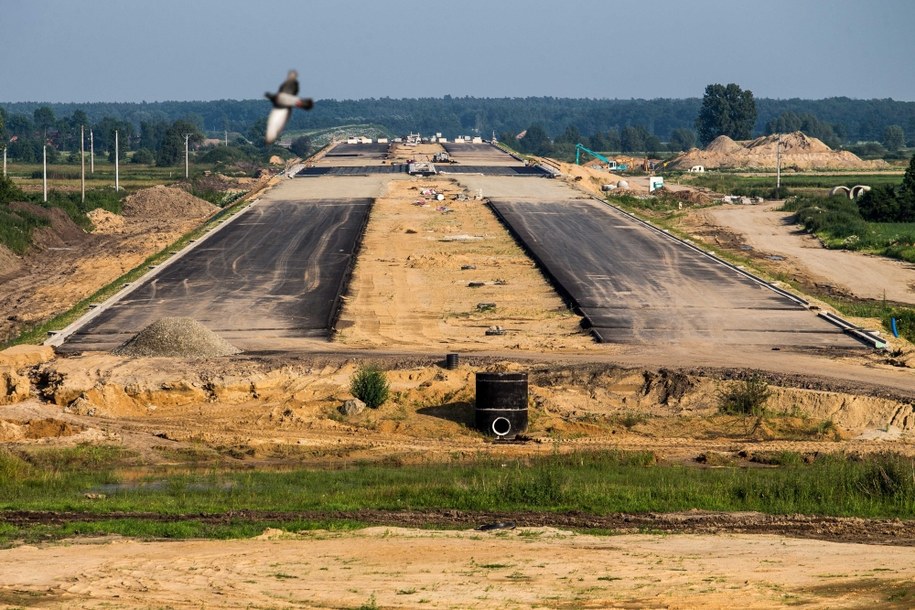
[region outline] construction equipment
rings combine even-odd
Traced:
[[[575,164],[580,165],[580,159],[581,151],[607,164],[607,169],[610,171],[626,171],[629,167],[625,164],[619,164],[615,161],[608,158],[601,154],[591,150],[579,143],[576,146],[576,157]]]

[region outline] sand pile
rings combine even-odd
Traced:
[[[713,140],[707,147],[705,151],[720,154],[732,154],[743,150],[743,146],[726,135],[721,135]]]
[[[106,234],[122,232],[125,227],[125,222],[123,217],[101,208],[97,208],[88,212],[87,214],[93,226],[93,233]]]
[[[189,318],[162,318],[148,326],[134,337],[113,351],[115,355],[135,357],[165,356],[191,358],[203,358],[223,356],[239,353],[240,351],[197,321]]]
[[[864,161],[849,151],[836,151],[818,139],[798,131],[788,134],[774,134],[757,138],[751,141],[735,141],[723,135],[714,140],[703,150],[695,148],[680,155],[668,163],[668,168],[685,170],[696,165],[702,165],[709,169],[752,169],[775,170],[778,162],[777,150],[780,146],[781,167],[785,170],[840,169],[879,169],[887,166],[884,160]]]
[[[159,185],[151,188],[141,190],[127,197],[123,207],[123,214],[128,217],[157,218],[169,219],[180,218],[202,218],[208,216],[216,211],[218,207],[181,189]]]

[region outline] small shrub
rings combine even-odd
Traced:
[[[719,409],[722,413],[732,415],[745,415],[760,416],[765,413],[765,406],[771,393],[764,379],[759,375],[755,373],[732,388],[719,392]]]
[[[364,366],[359,369],[352,378],[350,388],[351,393],[357,398],[361,400],[370,408],[376,408],[383,404],[389,397],[389,385],[385,373],[379,369],[373,366]]]

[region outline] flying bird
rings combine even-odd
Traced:
[[[280,86],[277,93],[266,92],[265,97],[271,101],[273,106],[268,116],[267,122],[265,142],[269,145],[276,141],[282,132],[291,116],[293,108],[297,107],[309,111],[313,106],[313,100],[309,98],[302,98],[298,97],[299,88],[298,75],[295,70],[290,70],[285,81]]]

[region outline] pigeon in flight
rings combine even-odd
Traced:
[[[297,107],[309,111],[313,106],[313,100],[309,98],[298,98],[299,86],[296,70],[290,70],[285,81],[281,84],[277,93],[265,92],[265,97],[271,101],[273,106],[268,116],[265,141],[269,145],[277,140],[291,116],[293,108]]]

